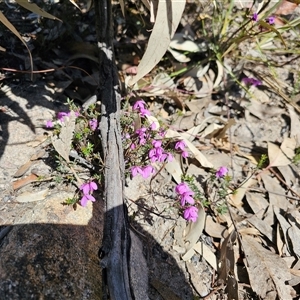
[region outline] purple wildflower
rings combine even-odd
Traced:
[[[142,108],[141,107],[140,112],[141,117],[150,116],[151,115],[150,111],[144,108]]]
[[[54,126],[53,122],[51,120],[47,120],[46,123],[46,128],[53,128]]]
[[[83,196],[80,201],[81,206],[85,207],[89,201],[95,202],[97,200],[91,195],[93,192],[93,191],[98,189],[97,185],[95,182],[91,181],[92,182],[85,183],[80,186],[80,190],[83,192]]]
[[[257,20],[258,22],[258,14],[256,13],[254,13],[252,17],[252,20],[256,22]]]
[[[184,211],[183,215],[184,219],[186,219],[188,221],[196,222],[196,221],[198,217],[198,210],[195,206],[191,206],[187,208]]]
[[[254,78],[252,78],[246,77],[241,80],[247,85],[251,85],[255,86],[255,87],[260,85],[262,84],[261,81]]]
[[[95,202],[96,200],[92,195],[88,194],[84,194],[80,201],[81,206],[85,207],[87,205],[88,201],[90,201]]]
[[[186,146],[185,142],[183,140],[179,140],[181,141],[176,142],[175,147],[176,151],[177,150],[181,149],[179,150],[184,151]]]
[[[154,121],[152,124],[151,122],[150,128],[151,130],[155,130],[157,127],[157,126]]]
[[[93,119],[89,121],[89,125],[92,131],[95,131],[97,128],[98,123],[97,119]]]
[[[134,177],[139,174],[143,176],[142,177],[146,179],[147,178],[152,174],[153,174],[155,170],[154,169],[151,165],[149,165],[147,166],[143,168],[142,168],[138,166],[133,166],[131,169],[132,176]]]
[[[137,130],[136,131],[137,136],[138,134],[139,139],[139,143],[140,145],[144,145],[146,142],[146,138],[147,140],[148,135],[146,134],[147,128],[143,127]]]
[[[182,157],[187,158],[189,155],[187,151],[184,151],[181,153]]]
[[[139,110],[140,112],[140,109],[144,109],[145,108],[145,104],[146,104],[143,100],[139,100],[133,105],[133,109],[135,110]]]
[[[166,133],[166,131],[162,130],[161,131],[160,129],[159,134],[162,138],[165,137]]]
[[[141,174],[144,179],[149,178],[147,177],[151,176],[151,174],[153,174],[155,170],[154,169],[151,165],[149,165],[147,166],[142,169],[142,173]]]
[[[191,191],[188,191],[182,194],[181,197],[180,202],[182,207],[183,206],[187,203],[186,202],[193,205],[195,202],[195,201],[192,197],[194,194],[194,192],[190,190]]]
[[[273,16],[271,16],[267,18],[266,21],[271,25],[275,24],[275,17]]]
[[[228,169],[226,167],[222,166],[217,170],[216,175],[216,177],[219,178],[223,177],[228,173]]]
[[[64,117],[68,116],[68,113],[64,112],[60,112],[57,114],[57,118],[62,122],[64,121]]]
[[[178,184],[175,189],[176,193],[177,193],[181,196],[180,198],[180,202],[183,207],[187,201],[189,203],[191,204],[194,204],[195,200],[191,197],[195,194],[194,193],[187,184],[188,183],[183,182],[179,184]]]
[[[152,144],[155,148],[157,148],[161,147],[162,141],[160,140],[154,140],[153,139]]]
[[[95,182],[91,181],[92,182],[85,183],[80,186],[80,191],[81,189],[84,195],[89,195],[87,194],[93,193],[93,191],[98,189],[97,184]]]
[[[57,115],[57,119],[58,119],[62,122],[64,122],[64,118],[67,117],[69,117],[71,113],[72,112],[59,112]],[[75,117],[78,117],[80,115],[79,112],[74,111]]]
[[[160,162],[164,162],[166,159],[168,162],[172,162],[174,158],[172,154],[167,152],[164,152],[161,156],[159,160]]]
[[[175,187],[175,192],[181,195],[188,191],[190,191],[190,189],[188,185],[186,184],[188,183],[182,182]]]
[[[142,174],[143,171],[142,171],[141,167],[137,166],[135,166],[131,167],[132,178],[133,177],[134,177],[139,174]]]
[[[155,148],[153,148],[149,151],[148,155],[151,161],[151,162],[160,161],[161,157],[162,156],[164,151],[163,152],[163,148],[159,147]]]

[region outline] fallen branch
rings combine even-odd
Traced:
[[[105,166],[104,176],[105,180],[104,196],[105,208],[105,216],[102,249],[102,258],[101,265],[103,268],[103,273],[104,299],[142,299],[147,298],[145,284],[143,286],[144,291],[139,291],[138,288],[141,276],[136,278],[137,274],[136,269],[144,263],[137,263],[143,260],[141,246],[129,231],[127,216],[127,212],[123,202],[124,176],[124,164],[120,125],[120,104],[121,96],[119,92],[118,77],[114,57],[111,0],[95,0],[95,6],[97,25],[97,37],[100,60],[100,65],[99,69],[100,77],[100,86],[98,95],[101,102],[101,119],[99,127]],[[139,257],[132,257],[135,252],[139,253]],[[130,261],[132,261],[132,271],[130,268]],[[131,237],[133,241],[131,246]]]

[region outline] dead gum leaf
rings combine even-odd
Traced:
[[[14,190],[20,189],[22,187],[30,183],[34,182],[38,180],[38,176],[37,176],[34,174],[30,174],[30,175],[26,177],[21,179],[14,182],[13,182],[12,186]]]

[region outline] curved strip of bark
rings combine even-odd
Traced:
[[[122,300],[132,299],[129,276],[129,262],[130,238],[127,221],[127,215],[124,209],[123,199],[124,175],[124,164],[120,128],[120,101],[121,97],[118,88],[118,78],[115,64],[113,48],[113,40],[111,0],[96,0],[95,3],[97,34],[100,59],[100,84],[99,97],[101,101],[101,120],[99,126],[105,165],[105,188],[104,192],[105,212],[102,252],[103,258],[101,264],[104,269],[103,273],[105,280],[104,292],[109,295],[109,299]]]

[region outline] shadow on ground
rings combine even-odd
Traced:
[[[98,254],[101,244],[103,223],[102,200],[94,203],[92,217],[86,226],[69,225],[52,223],[46,224],[29,224],[11,225],[11,230],[0,241],[0,299],[102,299],[102,282]],[[147,245],[153,248],[145,247],[145,254],[148,259],[148,268],[154,273],[150,273],[150,281],[161,285],[160,292],[164,292],[162,286],[167,292],[170,281],[178,285],[178,290],[171,291],[176,295],[176,291],[186,295],[177,299],[191,299],[192,292],[183,274],[178,267],[174,258],[170,257],[148,233],[147,240]],[[149,299],[163,299],[153,287],[149,291]],[[48,210],[48,219],[59,222],[62,217]],[[34,208],[32,214],[39,214]],[[135,276],[144,276],[144,274],[139,274]]]

